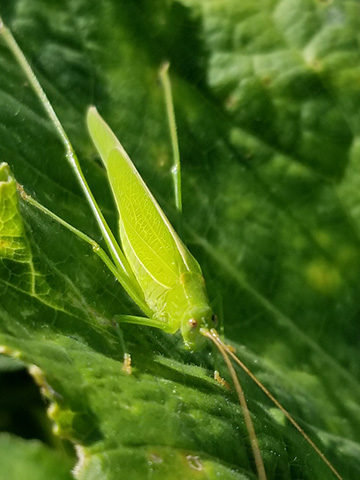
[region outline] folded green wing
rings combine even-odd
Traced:
[[[121,242],[123,250],[151,308],[157,311],[156,302],[164,291],[172,288],[180,282],[180,275],[184,272],[201,272],[198,263],[183,244],[141,177],[120,143],[93,106],[88,113],[88,124],[91,135],[105,165],[107,169],[110,182],[119,213]]]

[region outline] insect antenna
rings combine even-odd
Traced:
[[[228,355],[230,351],[223,342],[222,342],[215,329],[209,330],[205,328],[201,330],[202,335],[208,337],[215,345],[221,354],[227,366],[233,382],[244,417],[245,424],[250,438],[250,442],[255,462],[257,473],[259,480],[267,480],[265,469],[257,438],[254,427],[247,404],[244,393],[236,373]]]
[[[228,365],[229,360],[228,356],[230,356],[249,376],[268,397],[278,408],[298,431],[318,455],[338,479],[339,480],[344,480],[335,468],[326,457],[325,455],[290,414],[261,382],[249,369],[235,354],[229,346],[223,343],[215,329],[201,333],[211,339],[216,345],[223,357],[228,367],[236,389],[237,390],[235,379],[237,380],[236,374],[233,368],[234,376]],[[245,411],[240,401],[243,410],[245,415]],[[251,430],[249,430],[250,438],[251,436]],[[224,355],[225,352],[226,358]],[[248,428],[247,422],[246,424]]]

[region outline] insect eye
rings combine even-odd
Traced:
[[[215,326],[217,326],[218,322],[218,318],[217,315],[213,314],[211,318],[212,322],[214,325]]]
[[[190,319],[189,320],[189,326],[193,329],[195,329],[197,327],[197,323],[196,319],[192,318]]]

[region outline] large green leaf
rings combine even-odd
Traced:
[[[356,1],[319,1],[185,0],[174,2],[117,0],[56,2],[45,0],[0,1],[0,13],[13,31],[45,89],[73,143],[95,196],[115,232],[118,222],[107,180],[86,132],[84,118],[87,106],[94,103],[117,134],[171,220],[175,220],[170,174],[171,158],[163,96],[158,84],[158,70],[163,60],[170,60],[183,168],[184,204],[184,240],[202,266],[214,307],[223,316],[226,340],[237,346],[238,354],[297,419],[345,479],[360,478],[359,306],[360,258],[360,86],[359,51],[360,3]],[[82,479],[233,479],[256,478],[247,432],[235,396],[210,378],[215,366],[227,378],[226,371],[217,354],[208,349],[193,355],[183,349],[181,338],[140,326],[126,326],[122,330],[127,349],[132,353],[133,373],[130,377],[121,371],[123,351],[113,321],[115,314],[139,312],[87,245],[22,201],[20,221],[15,201],[8,201],[5,219],[15,218],[13,240],[2,238],[0,272],[0,340],[4,352],[20,358],[27,365],[51,403],[49,410],[57,434],[75,443],[80,461],[75,474]],[[64,156],[62,147],[41,106],[7,48],[0,43],[0,161],[9,163],[16,180],[43,204],[100,242],[98,229]],[[251,381],[241,374],[269,479],[335,479],[319,457]]]

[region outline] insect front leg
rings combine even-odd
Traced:
[[[154,318],[150,318],[130,315],[116,315],[114,319],[117,323],[127,323],[141,325],[145,326],[158,328],[164,331],[168,332],[173,333],[173,329],[170,330],[168,325],[164,322]]]
[[[127,323],[140,325],[158,328],[165,331],[168,329],[165,323],[153,318],[142,317],[138,316],[126,315],[117,315],[114,319],[116,331],[119,337],[122,349],[124,353],[124,357],[122,370],[130,375],[131,373],[131,357],[130,353],[126,352],[126,348],[122,333],[118,323]]]
[[[128,374],[130,376],[132,372],[131,367],[131,354],[126,351],[126,347],[123,335],[118,322],[114,320],[114,324],[115,330],[118,336],[123,354],[123,362],[122,371]]]

